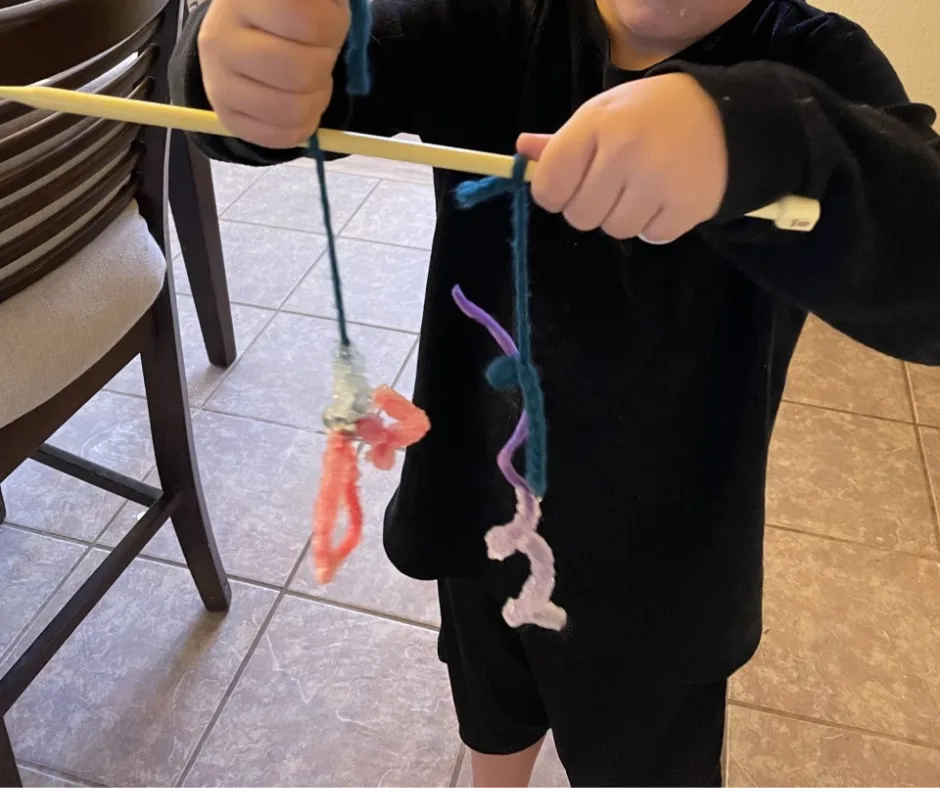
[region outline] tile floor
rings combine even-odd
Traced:
[[[400,577],[384,562],[379,535],[380,512],[395,484],[394,475],[366,475],[367,541],[337,581],[324,590],[313,584],[304,553],[322,438],[318,431],[333,325],[313,171],[301,163],[266,171],[214,166],[240,358],[227,372],[208,366],[182,266],[175,267],[199,459],[220,549],[234,585],[234,604],[227,618],[204,614],[169,530],[159,535],[8,716],[14,743],[29,785],[469,785],[467,765],[458,740],[444,672],[435,655],[436,601],[432,587]],[[940,482],[940,374],[880,357],[812,322],[799,349],[774,445],[768,499],[766,634],[758,657],[733,682],[727,753],[729,782],[734,785],[939,785],[940,781],[940,552],[934,485]],[[411,387],[434,205],[429,173],[417,167],[349,160],[331,165],[331,186],[356,340],[368,354],[376,379],[395,381],[407,393]],[[10,520],[0,528],[0,657],[6,665],[133,523],[139,509],[29,463],[4,484]],[[142,479],[154,476],[138,365],[132,364],[55,436],[61,446]],[[538,765],[536,784],[564,785],[563,773],[550,746]]]

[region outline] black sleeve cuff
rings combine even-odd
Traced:
[[[682,72],[694,77],[715,102],[722,116],[729,158],[728,184],[723,202],[714,222],[736,219],[791,194],[800,193],[807,180],[808,146],[801,118],[799,93],[784,73],[785,67],[767,62],[751,62],[729,67],[702,66],[678,61],[670,61],[654,69],[653,74]]]

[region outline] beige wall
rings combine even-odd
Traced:
[[[940,110],[940,0],[817,0],[817,6],[840,13],[855,20],[866,29],[891,60],[898,71],[913,100],[927,102]]]

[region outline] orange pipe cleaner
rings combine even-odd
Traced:
[[[320,488],[314,511],[314,521],[312,546],[317,580],[321,584],[330,582],[339,567],[356,547],[361,539],[363,514],[358,492],[359,475],[356,448],[350,435],[337,431],[329,436],[324,456]],[[348,520],[343,540],[337,547],[333,546],[333,532],[342,504],[345,504]]]
[[[380,470],[390,470],[394,465],[397,451],[421,440],[430,428],[430,421],[424,412],[403,396],[383,384],[372,393],[373,411],[356,419],[354,432],[337,427],[331,430],[325,450],[319,495],[314,510],[312,547],[318,583],[328,583],[361,540],[363,516],[358,487],[359,473],[355,440],[360,440],[369,447],[365,458]],[[347,512],[348,520],[344,538],[338,546],[333,546],[334,530],[343,504]],[[381,417],[383,412],[393,420],[387,425]]]
[[[370,446],[365,458],[380,470],[390,470],[394,465],[396,451],[420,441],[430,429],[430,422],[425,413],[410,401],[387,386],[382,385],[373,392],[373,402],[377,413],[368,415],[357,422],[357,435],[362,441]],[[380,416],[381,411],[394,420],[390,425],[385,425]]]

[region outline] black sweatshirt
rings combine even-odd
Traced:
[[[541,530],[556,552],[558,579],[555,600],[569,612],[567,631],[531,635],[614,656],[647,675],[694,681],[724,678],[749,659],[760,638],[765,471],[770,438],[792,353],[808,311],[878,351],[911,361],[940,365],[940,140],[932,130],[933,110],[910,102],[892,67],[862,29],[838,15],[818,11],[797,0],[753,0],[747,8],[715,32],[647,74],[679,69],[695,76],[721,108],[730,152],[730,184],[719,217],[668,246],[654,246],[575,231],[559,217],[535,210],[530,229],[533,348],[547,398],[549,484]],[[475,576],[501,598],[517,593],[528,566],[519,555],[504,564],[487,561],[483,537],[488,528],[511,518],[514,495],[496,469],[495,458],[519,414],[519,400],[489,388],[482,371],[499,352],[485,331],[462,315],[449,297],[453,285],[511,326],[509,201],[459,211],[451,195],[462,174],[436,171],[437,214],[414,397],[433,422],[430,434],[407,454],[400,486],[386,516],[385,547],[396,567],[412,577]],[[646,75],[615,69],[592,0],[374,0],[373,94],[349,102],[340,57],[334,100],[322,123],[374,134],[413,133],[430,142],[511,154],[519,131],[552,132],[582,103],[605,88]],[[792,192],[822,200],[822,221],[809,235],[778,230],[769,222],[738,217]],[[173,101],[206,108],[195,42],[204,7],[188,22],[173,65]],[[203,136],[196,143],[212,158],[251,164],[274,164],[298,155]]]

